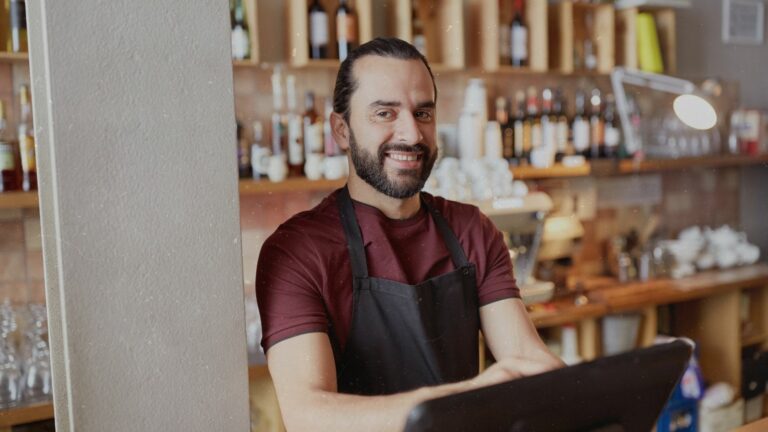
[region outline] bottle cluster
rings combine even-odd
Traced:
[[[32,118],[32,108],[29,87],[24,85],[19,88],[20,115],[15,134],[11,132],[12,128],[8,127],[8,123],[4,104],[0,100],[0,192],[19,190],[29,191],[37,188],[35,145],[34,129]]]
[[[331,41],[329,15],[319,0],[313,0],[308,9],[308,15],[309,55],[311,59],[331,59],[329,48]],[[336,43],[337,58],[342,61],[346,58],[350,51],[358,45],[358,37],[357,16],[347,0],[340,0],[335,13]]]
[[[540,91],[534,87],[528,87],[527,90],[518,90],[512,99],[500,96],[495,99],[495,119],[501,130],[501,156],[515,166],[531,164],[542,168],[569,156],[580,155],[587,159],[612,158],[621,156],[621,132],[613,94],[603,95],[597,87],[590,90],[580,89],[576,91],[573,114],[569,116],[568,102],[561,88],[553,89],[545,88]]]
[[[238,127],[238,148],[239,174],[241,178],[268,178],[272,181],[280,181],[288,177],[305,177],[312,180],[323,178],[335,179],[344,177],[347,173],[347,159],[334,139],[331,132],[330,115],[333,110],[331,98],[326,96],[322,114],[317,110],[318,101],[313,91],[307,91],[304,96],[304,106],[302,111],[298,106],[295,75],[284,76],[279,68],[272,74],[273,108],[269,128],[269,140],[265,139],[264,126],[260,121],[253,122],[253,141],[250,147],[244,138],[243,127]]]

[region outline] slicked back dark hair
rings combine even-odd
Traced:
[[[358,84],[353,75],[353,66],[357,60],[365,56],[376,56],[406,60],[421,60],[427,69],[432,80],[435,97],[435,103],[437,98],[437,90],[433,73],[426,59],[413,45],[398,38],[384,38],[378,37],[362,45],[350,52],[346,59],[340,65],[335,84],[333,106],[334,112],[342,114],[345,121],[349,124],[350,112],[350,100],[352,95],[357,88]]]

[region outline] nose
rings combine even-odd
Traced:
[[[395,134],[395,141],[399,143],[410,144],[416,144],[421,142],[423,138],[417,122],[412,113],[406,112],[402,112],[398,117]]]

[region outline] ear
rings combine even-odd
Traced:
[[[349,126],[344,119],[342,114],[332,112],[330,116],[331,130],[333,138],[342,150],[347,151],[349,147],[349,141],[350,131]]]

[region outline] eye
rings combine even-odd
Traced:
[[[433,115],[431,111],[424,110],[420,110],[415,113],[414,116],[417,120],[427,122],[431,121],[433,117]]]
[[[395,113],[391,110],[380,110],[375,112],[375,115],[377,119],[388,120],[394,119],[395,117]]]

